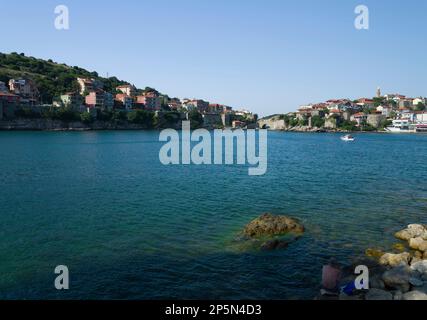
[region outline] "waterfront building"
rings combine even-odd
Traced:
[[[118,105],[121,108],[128,110],[132,109],[134,100],[133,99],[132,97],[126,94],[122,93],[120,94],[116,94],[115,99],[116,104],[114,105]]]
[[[84,100],[82,96],[77,92],[69,92],[65,94],[60,96],[60,101],[62,105],[66,107],[70,107],[77,110],[80,110]]]
[[[156,111],[162,110],[161,109],[161,102],[160,98],[154,93],[151,92],[147,93],[143,94],[145,95],[140,95],[136,97],[136,104],[143,108],[147,110]]]
[[[38,102],[39,96],[39,92],[35,84],[32,80],[26,79],[10,79],[9,82],[9,87],[10,93],[17,95],[21,97],[21,102],[31,104],[29,105],[34,105]]]
[[[98,89],[99,90],[89,92],[85,99],[86,105],[90,108],[97,108],[111,110],[114,105],[113,95],[102,90]]]
[[[365,114],[361,112],[360,112],[351,116],[350,120],[356,122],[357,124],[357,126],[361,126],[362,124],[366,123],[367,119],[368,116]]]

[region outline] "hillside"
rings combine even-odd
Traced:
[[[124,84],[128,84],[128,82],[120,80],[115,77],[104,78],[99,76],[97,72],[91,72],[76,66],[71,67],[65,64],[61,64],[48,60],[37,59],[33,57],[28,57],[23,54],[14,53],[8,54],[0,53],[0,80],[6,83],[12,78],[29,78],[35,82],[40,92],[42,103],[52,103],[53,98],[58,96],[68,91],[73,91],[78,89],[77,77],[90,77],[102,81],[104,85],[104,89],[109,92],[114,93],[116,87]]]

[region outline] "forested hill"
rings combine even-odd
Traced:
[[[8,54],[0,53],[0,81],[7,83],[12,78],[25,78],[33,80],[36,84],[40,92],[42,103],[52,103],[53,98],[70,91],[74,91],[78,89],[77,77],[87,77],[96,79],[102,81],[104,85],[104,90],[114,93],[117,86],[129,83],[120,80],[115,77],[104,78],[99,76],[97,72],[90,72],[82,68],[75,66],[69,66],[65,64],[61,64],[48,60],[37,59],[33,57],[28,57],[23,54],[14,53]]]

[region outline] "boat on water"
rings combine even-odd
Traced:
[[[355,138],[353,136],[349,135],[344,135],[346,136],[342,136],[341,139],[342,141],[351,142],[355,141]]]
[[[417,126],[408,120],[393,120],[393,122],[391,126],[385,128],[385,131],[391,133],[416,133],[417,131]]]

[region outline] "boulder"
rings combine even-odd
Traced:
[[[420,237],[424,237],[427,241],[427,230],[424,225],[418,224],[411,224],[405,229],[400,231],[395,234],[395,237],[402,240],[408,241],[412,238]]]
[[[385,285],[383,279],[382,281],[381,276],[377,275],[374,275],[369,278],[370,283],[370,288],[381,289],[385,289]]]
[[[392,293],[389,292],[384,290],[373,288],[369,290],[369,292],[365,295],[365,299],[368,300],[383,300],[381,301],[389,300],[393,300],[393,296]]]
[[[422,252],[426,252],[427,250],[427,240],[425,240],[421,237],[416,237],[418,238],[412,238],[409,240],[409,244],[410,248],[415,249],[413,250],[418,250]]]
[[[403,293],[401,291],[397,290],[393,292],[393,300],[399,300],[399,301],[403,299]]]
[[[427,260],[422,260],[417,262],[416,262],[412,264],[410,268],[415,271],[419,272],[421,274],[427,274]]]
[[[410,254],[406,252],[399,254],[395,254],[387,253],[382,256],[381,257],[379,261],[380,264],[384,265],[388,265],[394,267],[400,265],[408,265],[410,258]]]
[[[410,288],[409,280],[411,275],[411,270],[409,267],[405,266],[399,266],[387,271],[382,275],[382,279],[384,282],[386,287],[392,289],[399,290],[402,292],[408,292]]]
[[[410,277],[409,282],[412,286],[417,287],[422,287],[424,284],[423,280],[419,279],[421,278],[414,277]]]
[[[427,300],[427,294],[423,292],[417,290],[413,290],[415,291],[408,292],[404,294],[403,295],[403,300]]]
[[[299,233],[303,233],[305,230],[303,225],[296,219],[291,218],[286,216],[276,215],[266,213],[249,223],[244,229],[243,233],[245,236],[250,238],[268,236],[276,236],[285,234],[289,232]]]

